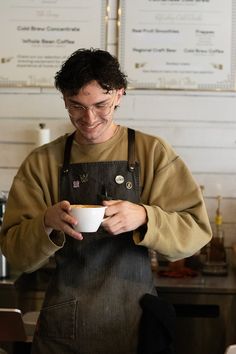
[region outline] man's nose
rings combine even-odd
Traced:
[[[96,115],[93,111],[93,109],[89,108],[88,107],[85,111],[85,116],[87,121],[92,121],[96,120]]]

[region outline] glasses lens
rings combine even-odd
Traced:
[[[101,106],[95,106],[91,107],[91,109],[94,114],[98,114],[106,116],[107,115],[111,112],[112,106],[112,104],[108,103],[105,104]]]
[[[102,115],[104,116],[109,115],[112,109],[114,101],[114,97],[112,100],[112,102],[108,102],[100,104],[95,105],[90,107],[86,107],[74,104],[69,104],[67,107],[67,109],[69,113],[71,116],[75,116],[79,118],[84,116],[85,112],[90,109],[95,115]]]

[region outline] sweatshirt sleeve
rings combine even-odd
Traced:
[[[0,235],[0,246],[10,265],[16,270],[24,272],[31,272],[39,268],[48,261],[49,257],[53,255],[56,251],[62,247],[65,241],[65,237],[63,233],[57,231],[56,243],[49,237],[44,228],[44,215],[46,208],[52,204],[54,197],[44,178],[48,179],[47,174],[43,170],[49,171],[47,163],[39,163],[33,154],[23,164],[15,177],[11,188],[9,194]]]
[[[209,242],[212,236],[211,228],[207,212],[200,187],[196,183],[190,171],[181,158],[177,156],[171,147],[167,144],[162,142],[158,149],[162,153],[154,153],[154,160],[160,160],[153,168],[153,175],[150,181],[150,188],[148,192],[148,199],[144,195],[142,199],[142,203],[146,210],[148,221],[146,227],[143,231],[136,230],[133,237],[136,244],[150,248],[155,250],[169,260],[173,261],[193,255]]]

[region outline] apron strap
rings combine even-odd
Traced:
[[[70,158],[71,149],[75,133],[74,131],[71,135],[69,135],[67,139],[65,144],[64,157],[62,169],[63,174],[67,174],[69,172]]]
[[[130,172],[134,172],[135,168],[135,130],[128,128],[128,168]]]

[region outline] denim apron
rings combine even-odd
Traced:
[[[155,293],[147,248],[134,245],[131,231],[113,237],[101,227],[96,233],[83,233],[84,240],[79,241],[67,236],[64,247],[55,254],[56,269],[47,291],[34,338],[33,349],[33,354],[68,354],[72,353],[81,354],[137,354],[138,331],[141,314],[140,299],[146,293]],[[102,200],[115,199],[127,200],[136,203],[140,202],[139,166],[135,159],[135,131],[128,129],[128,160],[70,164],[70,154],[74,136],[72,135],[68,137],[65,148],[64,163],[60,173],[60,200],[69,200],[71,204],[100,204]]]

